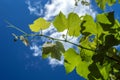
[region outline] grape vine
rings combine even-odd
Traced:
[[[61,11],[55,18],[52,23],[42,18],[39,18],[37,19],[33,22],[34,23],[29,25],[30,30],[34,33],[30,34],[29,34],[18,28],[7,22],[9,25],[9,27],[14,28],[18,30],[24,34],[19,36],[18,36],[15,34],[12,35],[15,37],[15,41],[17,41],[19,38],[27,47],[29,44],[29,42],[28,37],[37,36],[44,37],[56,41],[53,43],[47,42],[43,45],[42,50],[42,57],[44,58],[48,58],[46,57],[51,56],[53,58],[60,60],[62,55],[63,57],[64,55],[64,66],[67,74],[68,73],[72,72],[75,69],[78,75],[79,75],[89,80],[119,80],[120,78],[120,54],[119,50],[114,46],[118,46],[120,43],[120,22],[116,19],[114,17],[114,12],[103,13],[99,14],[96,15],[96,19],[92,19],[94,18],[90,15],[87,15],[80,17],[76,13],[72,12],[68,14],[68,17],[66,17]],[[42,34],[42,30],[49,28],[50,24],[53,24],[55,28],[56,28],[58,32],[61,32],[65,30],[68,30],[67,34],[65,36],[70,35],[68,36],[73,36],[77,37],[81,36],[81,38],[78,45],[66,39],[68,38],[63,39],[59,39],[48,36],[44,34]],[[115,0],[96,0],[97,5],[102,9],[104,10],[106,8],[106,4],[108,4],[110,6],[118,2]],[[72,48],[65,50],[63,44],[60,42],[66,42],[74,45],[77,46],[80,52],[78,53]],[[76,1],[75,5],[77,6],[77,3],[80,1],[82,2],[82,4],[87,6],[91,4],[86,1],[87,0],[75,0]],[[36,34],[36,32],[40,32],[41,30],[41,33],[40,34]],[[120,0],[117,1],[120,3]]]

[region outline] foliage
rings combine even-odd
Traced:
[[[92,16],[86,14],[85,16],[80,17],[75,13],[73,12],[69,13],[68,17],[66,17],[61,11],[55,18],[53,21],[53,24],[55,28],[56,28],[58,32],[61,32],[65,30],[68,30],[68,32],[65,36],[69,35],[70,36],[74,36],[79,37],[81,34],[81,40],[80,38],[79,44],[76,44],[71,42],[66,38],[63,40],[50,37],[43,34],[42,33],[38,34],[24,34],[24,40],[22,37],[23,42],[28,39],[25,37],[34,36],[42,36],[51,39],[55,41],[54,43],[46,42],[43,46],[42,50],[43,55],[41,56],[44,58],[48,58],[46,57],[51,56],[53,58],[60,60],[62,55],[63,57],[64,55],[64,64],[66,72],[66,73],[70,73],[71,72],[75,69],[78,75],[79,75],[85,78],[85,79],[94,80],[111,80],[116,79],[116,80],[120,79],[120,52],[114,47],[120,44],[120,25],[119,21],[114,18],[114,12],[103,13],[101,14],[97,14],[96,19],[93,19]],[[49,22],[42,18],[39,18],[35,20],[33,24],[29,25],[31,31],[36,32],[42,31],[50,26],[50,22]],[[105,9],[106,4],[108,4],[110,6],[116,3],[116,0],[96,0],[96,2],[101,9]],[[77,46],[80,52],[78,53],[74,50],[76,49],[71,48],[65,51],[63,44],[60,41],[67,42],[76,46]],[[88,4],[86,1],[82,0],[84,4]],[[17,40],[20,37],[15,35],[14,35]],[[77,7],[77,2],[75,4]],[[26,41],[27,43],[28,45],[28,41]],[[79,1],[81,0],[77,0]]]
[[[69,32],[68,33],[70,36],[73,36],[74,35],[74,36],[79,36],[80,33],[80,28],[79,25],[80,25],[80,19],[79,16],[76,13],[71,13],[68,15],[68,18],[65,17],[65,15],[61,11],[58,16],[55,17],[54,21],[53,21],[53,24],[55,27],[59,32],[64,31],[65,29],[68,29]],[[75,21],[75,22],[74,22]],[[74,22],[74,23],[73,22]]]
[[[40,31],[40,30],[48,28],[50,26],[50,22],[48,22],[42,18],[38,18],[38,19],[34,21],[34,23],[29,25],[31,30],[31,31],[36,32]]]
[[[61,42],[56,41],[56,43],[54,44],[48,42],[44,44],[42,50],[43,48],[42,56],[43,58],[47,58],[50,53],[51,57],[59,60],[61,59],[62,52],[63,54],[65,52],[65,50]]]

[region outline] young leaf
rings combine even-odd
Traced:
[[[85,78],[87,78],[88,74],[90,73],[88,69],[88,66],[92,63],[83,61],[82,60],[79,54],[75,52],[75,50],[71,48],[69,49],[65,52],[64,57],[66,62],[64,64],[66,71],[66,73],[70,73],[71,72],[76,68],[76,72],[81,76]]]
[[[117,1],[120,3],[120,0]]]
[[[55,27],[55,29],[56,27],[58,31],[61,32],[68,28],[67,24],[67,20],[65,16],[61,11],[59,14],[59,15],[56,16],[53,22],[53,24]]]
[[[109,4],[107,5],[111,6],[116,3],[116,0],[96,0],[97,5],[103,10],[106,8],[106,4]]]
[[[38,31],[43,30],[49,27],[50,26],[50,22],[49,22],[42,18],[39,18],[35,20],[34,23],[29,25],[29,26],[31,30],[31,31],[36,32],[40,32]]]
[[[109,33],[113,32],[112,33],[115,31],[111,28],[114,26],[115,22],[114,16],[114,12],[108,12],[110,13],[98,14],[97,16],[97,20],[96,20],[100,25],[103,29],[104,31],[108,31]],[[104,19],[104,20],[103,21],[103,19]]]
[[[67,23],[68,27],[68,31],[70,32],[68,32],[70,36],[79,36],[80,34],[80,29],[81,31],[80,25],[80,21],[81,23],[79,16],[75,13],[70,13],[68,16],[68,25]]]
[[[71,48],[69,49],[65,52],[64,57],[67,62],[65,62],[64,67],[65,65],[66,73],[69,73],[73,71],[75,67],[79,64],[80,58],[80,56],[76,53],[74,49]]]
[[[58,16],[56,16],[54,21],[53,24],[55,27],[55,29],[56,27],[58,31],[61,32],[65,30],[66,29],[68,29],[68,34],[71,36],[79,36],[80,34],[80,20],[79,16],[75,13],[73,13],[73,12],[68,15],[68,20],[62,12],[60,12]]]
[[[99,69],[102,76],[103,76],[104,80],[108,80],[109,78],[109,73],[111,70],[111,64],[107,63],[106,62],[103,66],[99,65],[97,65]]]
[[[90,64],[88,68],[90,72],[89,74],[88,77],[90,80],[103,80],[103,78],[100,72],[98,67],[97,67],[96,63],[93,62],[91,65]]]
[[[111,24],[111,23],[105,13],[101,14],[98,14],[96,20],[97,18],[97,22],[103,23],[106,24]]]
[[[76,66],[76,70],[77,74],[78,74],[86,79],[88,79],[88,75],[90,72],[88,68],[91,63],[80,60],[78,65]]]
[[[86,28],[82,31],[85,32],[96,34],[97,32],[97,28],[96,24],[93,19],[90,15],[85,15],[83,19],[83,21],[85,21],[82,26],[84,26]]]
[[[62,43],[57,41],[55,44],[51,43],[45,43],[42,48],[42,52],[43,50],[42,55],[43,58],[47,58],[49,54],[52,58],[54,58],[60,60],[61,58],[62,53],[64,53],[64,51],[65,51],[63,46]]]
[[[58,41],[56,41],[56,44],[59,50],[64,53],[65,51],[64,47],[62,43]]]
[[[105,9],[107,0],[96,0],[97,5],[103,10]]]

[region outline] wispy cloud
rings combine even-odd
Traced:
[[[76,13],[80,16],[87,14],[89,14],[93,16],[94,18],[96,13],[97,12],[94,12],[91,8],[91,6],[85,6],[80,3],[82,2],[79,2],[77,7],[75,7],[75,0],[70,0],[72,1],[68,0],[51,0],[51,4],[49,1],[45,6],[46,7],[44,7],[46,11],[45,12],[45,16],[43,16],[47,19],[50,19],[55,16],[61,11],[66,15],[69,13],[74,11]],[[91,2],[89,0],[86,1]]]
[[[63,65],[64,59],[63,55],[61,58],[61,61],[54,59],[50,57],[48,58],[49,62],[49,64],[53,67],[57,66],[60,65],[58,66]]]
[[[33,2],[33,3],[29,0],[27,0],[26,3],[28,5],[28,9],[30,12],[30,14],[34,14],[38,16],[42,16],[44,11],[43,10],[43,6],[41,5],[41,1]]]
[[[79,2],[77,7],[74,6],[75,2],[75,0],[48,0],[48,2],[43,6],[39,6],[42,5],[41,2],[37,1],[39,2],[31,2],[31,0],[30,0],[26,2],[28,4],[28,8],[31,14],[33,14],[37,16],[41,17],[41,16],[46,19],[49,20],[53,19],[54,15],[55,17],[61,10],[67,17],[68,13],[75,11],[74,12],[76,13],[80,16],[87,14],[89,14],[93,16],[94,18],[96,14],[96,12],[92,10],[91,6],[85,6],[80,3]],[[64,31],[60,33],[59,34],[53,26],[52,24],[51,27],[43,31],[44,34],[49,34],[49,36],[56,38],[63,39],[62,35],[67,33],[67,30]],[[34,56],[36,56],[41,55],[42,51],[41,53],[41,45],[38,45],[38,42],[33,41],[33,43],[31,44],[33,44],[30,49],[33,50],[34,50]],[[63,64],[63,57],[61,61],[55,60],[57,59],[51,59],[49,56],[48,60],[49,58],[49,64],[51,64],[53,66],[59,65]],[[69,36],[68,37],[67,39],[72,42],[76,43],[80,43],[79,42],[78,38],[73,38]],[[62,42],[63,43],[66,50],[69,48],[74,47],[76,47],[68,43]],[[44,40],[43,42],[46,40],[42,38],[42,40]],[[90,2],[90,0],[86,0],[89,2]],[[44,12],[44,16],[43,14]]]

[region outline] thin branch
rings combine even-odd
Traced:
[[[107,58],[112,60],[116,62],[120,65],[120,59],[114,58],[116,57],[111,57],[106,55]]]
[[[22,35],[26,37],[33,36],[40,36],[45,37],[50,39],[55,40],[66,42],[74,45],[79,47],[83,49],[89,50],[94,52],[96,51],[82,46],[78,44],[76,44],[65,39],[65,40],[60,39],[51,37],[46,35],[40,34],[30,34],[26,35]]]
[[[9,22],[6,20],[4,21],[9,25],[8,28],[13,28],[23,33],[24,34],[28,34],[26,32],[17,27],[13,25]]]

